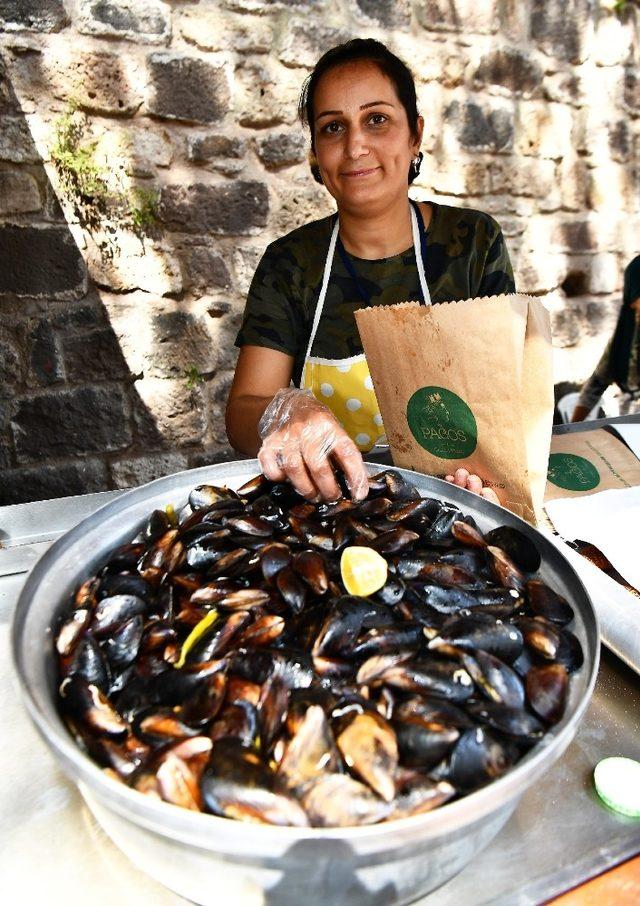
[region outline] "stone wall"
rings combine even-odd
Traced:
[[[412,194],[485,209],[498,217],[506,234],[521,291],[548,296],[555,329],[556,381],[581,380],[590,372],[615,321],[624,263],[637,252],[640,229],[640,79],[637,4],[575,0],[258,0],[172,0],[0,0],[2,68],[0,79],[0,503],[135,485],[167,472],[233,457],[226,442],[223,413],[236,355],[233,344],[252,272],[267,242],[305,221],[329,213],[332,200],[311,178],[306,162],[307,140],[296,120],[296,101],[305,75],[325,48],[355,35],[382,38],[411,65],[417,78],[420,107],[426,118],[424,170]]]

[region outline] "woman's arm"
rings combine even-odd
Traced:
[[[293,356],[268,348],[247,345],[241,348],[228,401],[226,412],[226,430],[231,445],[240,452],[252,456],[256,455],[262,443],[258,433],[258,423],[265,409],[277,391],[290,385],[294,361]]]
[[[610,354],[611,353],[612,339],[607,345],[596,368],[591,376],[584,385],[571,418],[572,422],[582,421],[596,404],[612,381]]]

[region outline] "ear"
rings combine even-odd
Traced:
[[[421,146],[424,128],[424,118],[420,115],[417,120],[417,125],[416,134],[415,138],[412,138],[411,145],[412,155],[416,156]]]

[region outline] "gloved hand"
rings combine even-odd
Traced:
[[[263,472],[272,481],[290,480],[300,494],[309,499],[337,500],[341,493],[331,465],[331,459],[343,471],[353,499],[358,500],[364,499],[368,492],[368,476],[360,451],[329,409],[317,400],[310,391],[293,388],[286,388],[278,391],[263,413],[258,426],[259,434],[263,442],[257,456]]]

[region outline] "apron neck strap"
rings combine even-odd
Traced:
[[[336,214],[327,254],[319,297],[316,307],[308,344],[304,359],[305,365],[310,353],[317,331],[323,308],[331,272],[339,230],[339,219]]]

